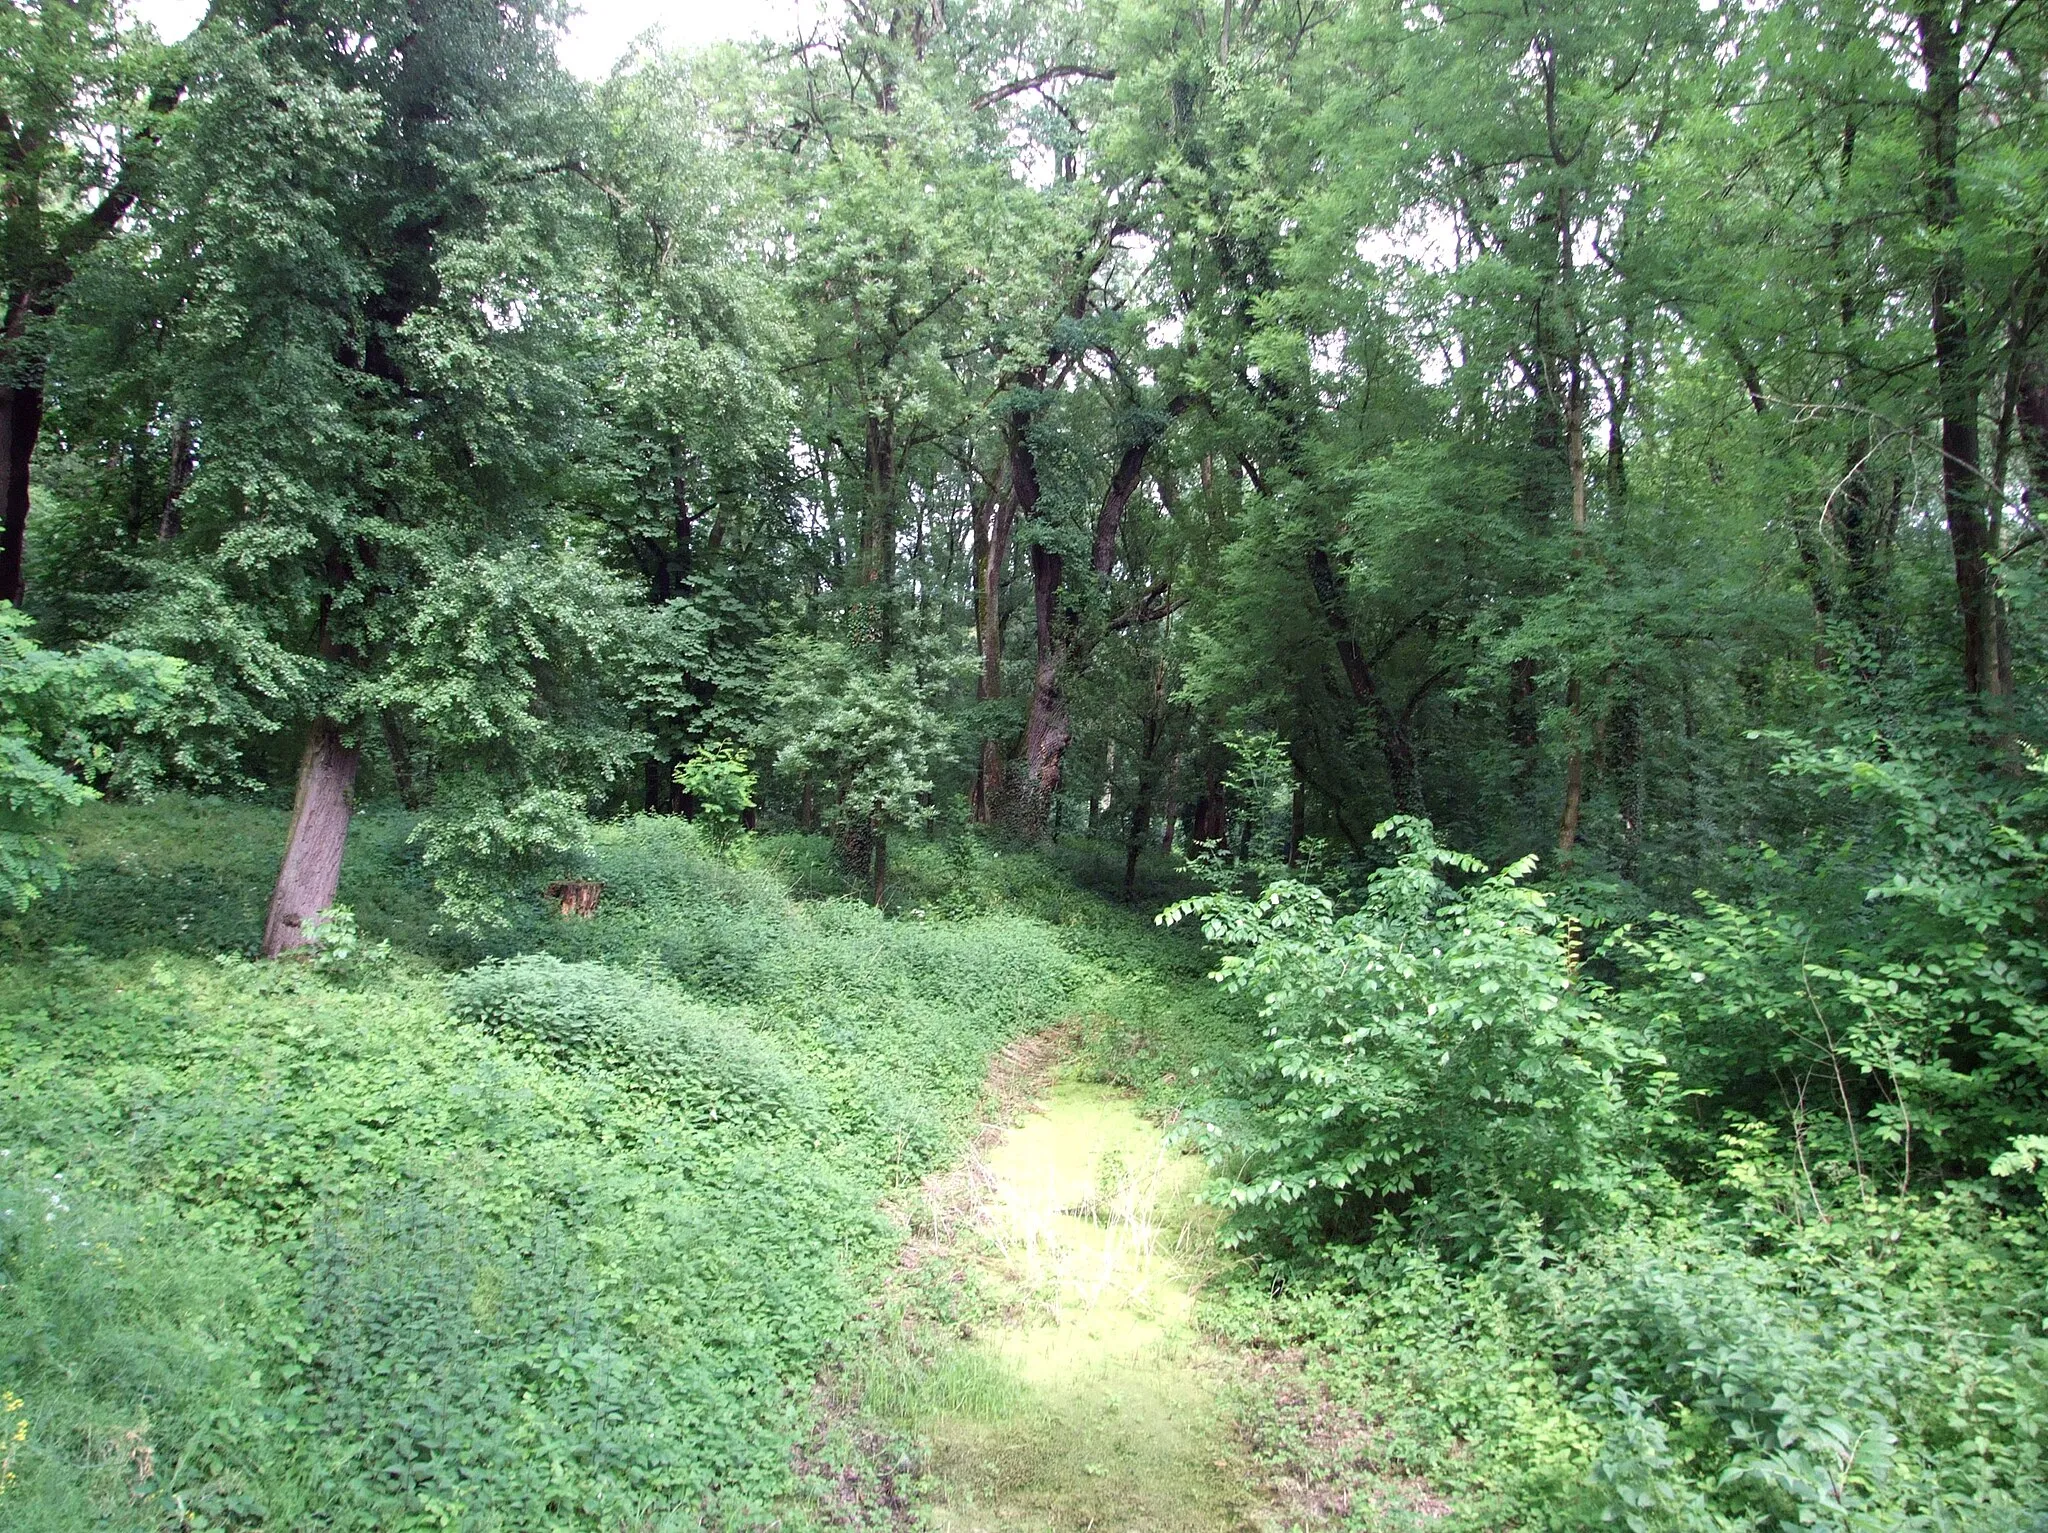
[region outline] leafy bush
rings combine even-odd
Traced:
[[[484,964],[452,982],[451,997],[457,1013],[492,1029],[524,1034],[546,1043],[564,1062],[605,1065],[629,1086],[663,1100],[697,1122],[780,1120],[804,1123],[821,1110],[815,1093],[775,1043],[728,1017],[664,991],[648,981],[595,963],[566,963],[544,954]]]
[[[318,971],[340,979],[357,978],[388,961],[390,956],[390,942],[367,943],[359,931],[353,911],[345,905],[336,905],[315,914],[306,922],[307,940],[305,947],[309,960]]]
[[[1378,829],[1407,843],[1397,862],[1373,875],[1362,909],[1339,916],[1327,896],[1305,885],[1281,881],[1254,898],[1219,892],[1170,908],[1161,920],[1199,915],[1206,935],[1230,950],[1216,976],[1231,990],[1258,997],[1265,1022],[1265,1046],[1227,1076],[1226,1095],[1205,1109],[1192,1131],[1226,1182],[1234,1237],[1311,1255],[1325,1242],[1362,1239],[1381,1216],[1398,1215],[1474,1251],[1526,1213],[1551,1223],[1594,1224],[1628,1201],[1630,1154],[1620,1077],[1641,1052],[1600,1011],[1601,991],[1579,974],[1543,894],[1524,885],[1533,858],[1489,876],[1476,860],[1437,848],[1424,823],[1396,819]],[[1461,892],[1442,880],[1442,867],[1478,878]]]
[[[1372,1410],[1383,1468],[1432,1477],[1454,1509],[1448,1528],[1620,1526],[1641,1533],[1699,1533],[1790,1528],[1950,1527],[2016,1531],[2038,1526],[2044,1447],[2038,1424],[2048,1406],[2048,1347],[2036,1323],[2044,1292],[2029,1230],[1952,1200],[1930,1208],[1896,1201],[1875,1212],[1794,1229],[1760,1209],[1739,1222],[1702,1207],[1590,1238],[1566,1254],[1525,1233],[1494,1259],[1474,1267],[1388,1239],[1352,1257],[1345,1290],[1317,1289],[1245,1313],[1276,1340],[1309,1345],[1311,1374],[1343,1407]]]
[[[822,788],[821,816],[847,846],[860,845],[894,827],[922,825],[932,817],[933,775],[952,745],[951,728],[932,705],[945,686],[944,666],[899,659],[882,663],[840,642],[789,640],[774,675],[776,770],[793,779],[812,779]],[[878,867],[876,899],[883,897]]]
[[[697,819],[714,846],[725,850],[743,829],[745,812],[756,808],[757,780],[742,749],[729,743],[711,743],[702,748],[676,771],[675,782],[698,803]]]
[[[0,902],[20,910],[57,881],[63,864],[49,833],[64,810],[96,796],[84,778],[107,776],[118,764],[106,736],[176,688],[182,670],[177,660],[100,644],[73,655],[44,650],[29,637],[29,621],[10,603],[0,603]]]
[[[1865,1187],[1882,1180],[1897,1192],[1948,1174],[1979,1174],[2020,1135],[2040,1127],[2048,1088],[2048,960],[2041,889],[2048,883],[2048,795],[2038,771],[1958,776],[1940,741],[1891,740],[1822,747],[1785,739],[1778,771],[1826,800],[1849,799],[1856,835],[1836,846],[1837,830],[1800,855],[1764,854],[1758,879],[1772,884],[1744,901],[1701,894],[1697,913],[1657,919],[1611,949],[1621,964],[1619,1003],[1635,1024],[1656,1034],[1687,1083],[1733,1110],[1761,1117],[1791,1109],[1799,1133],[1814,1132],[1830,1146],[1830,1170]]]

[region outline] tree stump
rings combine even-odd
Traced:
[[[564,917],[590,918],[594,915],[603,886],[601,882],[590,880],[565,880],[550,884],[546,890],[548,896],[560,901],[560,914]]]

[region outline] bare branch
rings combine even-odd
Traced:
[[[970,106],[975,110],[980,110],[1001,101],[1064,78],[1081,78],[1108,81],[1116,80],[1116,72],[1085,65],[1060,65],[1033,77],[1000,86],[974,99]]]

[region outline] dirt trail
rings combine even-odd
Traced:
[[[1116,1089],[1062,1077],[1058,1039],[1030,1040],[1006,1056],[992,1079],[994,1122],[959,1167],[926,1183],[910,1211],[914,1234],[903,1261],[907,1302],[895,1347],[885,1346],[859,1380],[868,1409],[907,1428],[924,1449],[919,1500],[932,1526],[960,1533],[1237,1533],[1266,1525],[1257,1480],[1236,1441],[1224,1392],[1227,1370],[1194,1324],[1195,1293],[1214,1252],[1212,1228],[1196,1200],[1199,1163],[1167,1147],[1162,1131]]]

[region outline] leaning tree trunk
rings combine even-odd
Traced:
[[[295,805],[285,851],[266,920],[262,950],[270,958],[307,943],[307,919],[334,905],[352,809],[352,791],[361,751],[344,745],[334,722],[321,718],[311,727],[300,768]]]

